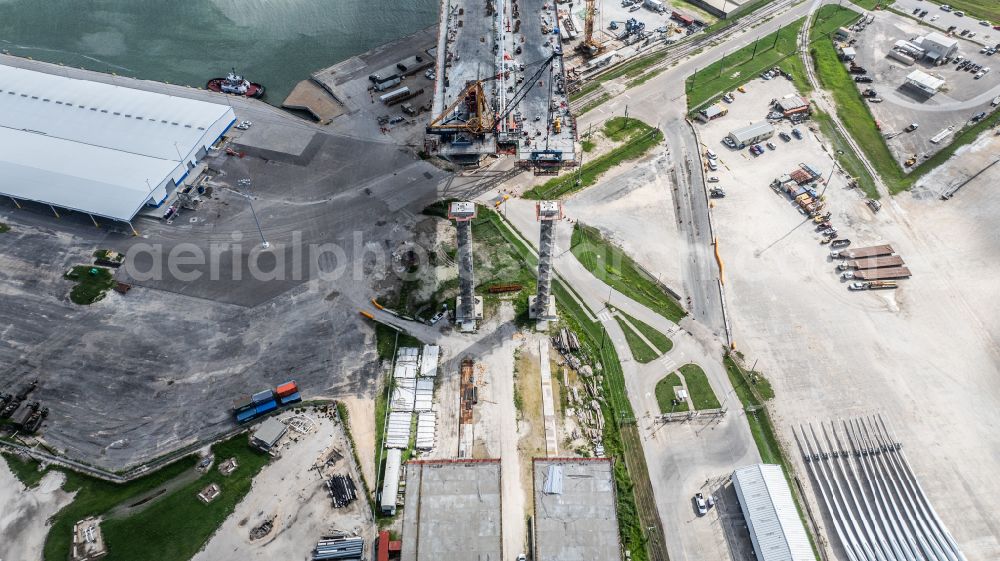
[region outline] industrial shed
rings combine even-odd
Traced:
[[[156,206],[162,203],[235,120],[233,109],[229,106],[0,65],[0,194],[19,200],[32,201],[127,223],[147,204]]]
[[[393,448],[395,449],[388,449],[386,455],[386,464],[383,479],[383,485],[379,503],[382,513],[390,516],[395,514],[397,505],[397,498],[402,464],[401,459],[402,450]]]
[[[732,481],[749,530],[757,561],[815,561],[812,549],[781,467],[769,464],[757,464],[737,469],[733,474]]]
[[[739,149],[772,137],[774,133],[774,127],[765,121],[761,121],[742,128],[731,131],[729,137]]]
[[[905,85],[915,89],[928,96],[936,94],[944,85],[946,81],[940,78],[938,78],[919,70],[915,70],[906,77]]]

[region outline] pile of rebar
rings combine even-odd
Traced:
[[[327,486],[332,500],[333,508],[341,508],[346,506],[357,499],[356,487],[352,479],[349,475],[342,475],[338,474],[327,480]]]

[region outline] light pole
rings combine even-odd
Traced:
[[[247,190],[248,193],[244,193],[237,191],[237,193],[247,199],[256,225],[262,241],[262,248],[268,248],[270,243],[266,241],[252,203],[252,196],[249,194],[249,190],[252,182],[250,178],[239,179],[237,183],[239,186]]]

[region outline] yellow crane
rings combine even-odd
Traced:
[[[596,0],[586,0],[585,4],[584,23],[584,39],[577,48],[587,56],[594,56],[603,50],[603,44],[594,39],[594,35],[596,8]]]

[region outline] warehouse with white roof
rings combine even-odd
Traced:
[[[160,206],[236,119],[233,110],[229,106],[0,65],[0,194],[18,201],[30,201],[128,223],[146,205]]]
[[[732,481],[749,530],[757,561],[815,561],[815,557],[786,480],[780,466],[767,464],[757,464],[737,469],[733,474]]]

